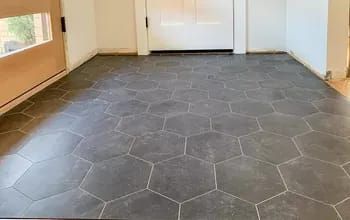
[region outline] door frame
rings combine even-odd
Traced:
[[[234,39],[233,37],[234,53],[237,54],[245,54],[247,51],[247,8],[247,0],[231,0],[235,2],[234,3]],[[148,45],[148,31],[145,24],[145,20],[147,16],[147,0],[134,0],[135,12],[136,33],[137,43],[137,49],[138,55],[149,55],[150,51]]]

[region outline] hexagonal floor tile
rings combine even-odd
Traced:
[[[61,99],[54,99],[52,100],[44,101],[35,103],[30,107],[24,111],[27,115],[30,115],[34,117],[39,117],[56,114],[62,112],[69,104],[68,102],[60,100]]]
[[[160,89],[155,89],[157,90],[152,90],[138,93],[136,97],[136,99],[146,102],[152,103],[155,102],[159,102],[164,101],[170,99],[172,93],[170,90]]]
[[[222,66],[221,70],[223,71],[221,72],[230,73],[237,73],[246,72],[248,70],[246,66],[242,65],[224,65],[226,66]]]
[[[78,146],[74,152],[74,154],[78,156],[94,163],[109,159],[111,158],[120,156],[124,154],[128,153],[134,138],[114,131],[110,131],[110,132],[94,135],[87,138]]]
[[[86,89],[88,90],[77,90],[68,92],[67,94],[62,97],[62,99],[71,102],[87,102],[92,101],[98,98],[101,94],[101,92],[96,90],[90,89]]]
[[[350,177],[350,163],[344,166],[345,171],[349,174]]]
[[[148,114],[143,114],[139,115],[136,115],[123,118],[116,129],[122,131],[127,134],[134,136],[141,136],[147,133],[154,132],[161,130],[162,130],[164,121],[164,118],[163,118]]]
[[[105,201],[113,200],[137,191],[146,188],[151,169],[151,165],[140,160],[135,159],[129,156],[122,156],[124,157],[119,157],[97,163],[93,167],[91,171],[85,179],[81,186],[81,188],[97,196]]]
[[[176,203],[170,200],[152,192],[146,190],[112,202],[107,204],[102,215],[102,218],[109,219],[124,219],[163,220],[177,220],[179,207]]]
[[[261,160],[276,164],[279,164],[285,162],[294,158],[300,156],[298,151],[291,138],[289,138],[265,132],[261,132],[253,134],[240,138],[240,143],[241,143],[244,154]]]
[[[208,92],[202,90],[192,89],[185,89],[181,90],[176,90],[172,98],[180,101],[189,102],[199,102],[197,101],[208,99]]]
[[[218,88],[224,88],[224,83],[220,81],[210,80],[193,80],[192,83],[192,88],[204,90],[210,90]]]
[[[202,134],[198,135],[189,137],[187,141],[186,153],[193,156],[210,162],[215,163],[234,157],[241,155],[240,145],[237,139],[233,137],[218,133],[214,132],[209,132]]]
[[[19,131],[11,131],[13,132],[9,132],[1,134],[0,135],[0,156],[9,155],[17,153],[27,141],[30,137],[23,133]]]
[[[185,72],[181,72],[177,73],[177,79],[182,80],[196,80],[196,79],[200,80],[204,80],[208,78],[207,75],[208,74],[198,73],[199,72],[183,71]]]
[[[350,179],[340,167],[312,159],[304,158],[300,158],[290,162],[279,167],[285,180],[289,190],[299,193],[326,203],[335,204],[341,201],[350,196]]]
[[[157,81],[170,80],[175,80],[177,77],[178,76],[174,73],[166,73],[162,72],[164,73],[153,73],[149,75],[148,79],[151,80]]]
[[[230,111],[229,105],[226,103],[209,99],[210,100],[203,100],[196,103],[190,105],[190,112],[199,114],[207,117],[211,117],[225,113],[229,113]]]
[[[74,103],[69,105],[64,111],[64,113],[77,117],[82,117],[96,113],[104,113],[107,109],[109,105],[107,102],[100,100],[94,100],[90,102],[88,102]]]
[[[210,129],[210,122],[209,118],[188,113],[184,114],[183,114],[168,118],[166,121],[165,126],[165,130],[179,134],[184,136],[188,136],[196,134],[207,131]]]
[[[350,118],[341,116],[323,113],[319,113],[314,115],[313,115],[306,118],[306,120],[314,130],[331,134],[338,135],[336,136],[348,137],[350,133]]]
[[[133,81],[127,84],[126,88],[133,90],[146,90],[153,89],[157,88],[158,84],[158,83],[154,81],[144,80],[139,80],[137,81]]]
[[[309,128],[305,121],[300,118],[299,117],[275,113],[267,116],[264,116],[258,119],[260,124],[263,129],[263,130],[291,137],[307,132],[308,130],[309,132]]]
[[[21,217],[21,215],[29,206],[32,202],[31,200],[12,188],[8,188],[0,190],[0,215],[4,218],[17,218]]]
[[[19,113],[20,114],[15,114],[0,116],[0,133],[3,133],[20,129],[21,128],[22,128],[32,120],[32,118],[26,115]]]
[[[282,100],[284,101],[280,101],[273,103],[273,105],[277,112],[303,117],[318,112],[318,111],[311,103],[298,101],[294,100]]]
[[[240,136],[248,134],[259,130],[259,127],[256,120],[251,118],[233,114],[228,114],[220,116],[219,116],[212,119],[212,125],[214,130],[230,135],[235,136]]]
[[[126,82],[140,81],[145,80],[148,76],[146,74],[134,73],[125,73],[121,74],[118,74],[118,79],[119,79]]]
[[[217,72],[219,73],[211,74],[207,78],[211,80],[222,81],[224,82],[230,80],[237,80],[238,78],[238,73],[231,73],[221,72]]]
[[[240,114],[244,114],[248,116],[253,116],[255,117],[264,115],[269,114],[274,112],[274,111],[271,105],[267,103],[250,100],[243,100],[245,101],[236,102],[231,104],[231,108],[232,112],[238,113]]]
[[[319,90],[328,88],[327,84],[323,81],[324,80],[314,78],[312,79],[308,79],[302,78],[298,80],[294,80],[294,84],[298,87],[300,88],[304,88],[314,90]]]
[[[263,203],[258,205],[258,212],[259,210],[261,220],[293,220],[297,219],[314,220],[337,220],[338,218],[337,214],[332,207],[316,201],[308,199],[304,197],[299,196],[290,192],[287,192],[269,200]]]
[[[269,79],[269,78],[268,74],[260,72],[256,72],[250,71],[249,72],[241,73],[237,76],[239,76],[239,79],[243,80],[256,81],[260,81],[264,80]]]
[[[242,80],[232,80],[230,81],[225,82],[226,87],[229,88],[237,90],[249,90],[261,88],[260,87],[258,83],[254,81]]]
[[[159,87],[159,88],[163,89],[172,90],[172,91],[176,89],[189,89],[191,87],[191,83],[190,81],[182,80],[169,80],[167,81],[161,81]]]
[[[237,102],[246,99],[246,97],[243,91],[241,91],[230,89],[225,88],[223,89],[217,89],[211,90],[209,91],[209,95],[210,99],[215,99],[220,101],[231,102]]]
[[[282,91],[277,89],[273,89],[264,88],[260,89],[248,91],[246,93],[248,97],[249,98],[260,101],[269,102],[281,100],[285,98],[285,97]]]
[[[34,164],[17,182],[14,187],[21,192],[28,196],[34,200],[38,200],[52,196],[78,187],[90,168],[91,165],[89,163],[71,156],[59,158],[57,159],[49,160],[39,163]]]
[[[66,91],[78,90],[92,88],[95,83],[95,82],[90,81],[82,79],[78,79],[80,80],[70,80],[64,83],[60,86],[59,85],[59,89],[68,90]]]
[[[103,202],[78,189],[70,191],[60,194],[38,201],[34,202],[25,213],[23,217],[30,218],[78,218],[82,219],[85,218],[94,219],[98,218],[104,206]]]
[[[113,90],[109,91],[102,92],[100,96],[98,98],[105,101],[114,103],[119,102],[127,101],[132,99],[136,96],[137,92],[135,91],[133,91],[122,88],[122,89]]]
[[[252,159],[243,157],[235,159],[229,160],[222,163],[216,165],[216,172],[218,188],[219,189],[245,200],[250,201],[254,203],[258,203],[263,201],[286,190],[285,187],[277,169],[275,166]]]
[[[350,199],[345,200],[347,201],[342,202],[342,203],[337,205],[336,208],[340,214],[343,220],[345,220],[350,219]]]
[[[167,100],[169,101],[165,101],[157,103],[151,104],[150,108],[149,109],[149,113],[150,113],[162,116],[176,115],[177,114],[187,112],[189,108],[189,104],[187,103],[171,100]]]
[[[27,170],[32,164],[28,161],[17,155],[10,155],[8,156],[0,157],[0,165],[1,163],[0,170],[0,189],[5,188],[11,187]]]
[[[325,99],[323,100],[322,100],[314,102],[314,103],[319,110],[326,113],[335,114],[350,117],[350,101],[341,100],[329,99]]]
[[[70,128],[70,130],[76,133],[86,137],[86,136],[95,135],[99,133],[103,133],[105,132],[112,131],[118,124],[120,120],[120,118],[119,117],[115,117],[107,114],[102,113],[96,114],[97,113],[89,115],[80,118],[76,121],[74,122]]]
[[[291,89],[287,89],[285,92],[286,97],[292,99],[296,100],[309,102],[322,99],[325,97],[320,93],[319,92],[305,89],[297,88],[290,88]]]
[[[137,100],[128,100],[128,101],[116,103],[112,104],[107,110],[107,113],[121,117],[124,117],[132,115],[140,114],[146,112],[147,108],[148,108],[148,104]]]
[[[182,202],[192,198],[210,191],[214,189],[215,187],[214,166],[208,163],[195,159],[185,156],[181,157],[172,159],[158,164],[154,166],[150,183],[150,189],[151,189],[161,194],[171,198],[179,202]]]
[[[143,159],[151,162],[156,163],[163,160],[180,155],[184,153],[185,143],[185,138],[179,136],[171,133],[161,131],[154,133],[150,134],[137,138],[130,152],[130,154],[134,155]]]
[[[285,89],[290,88],[294,86],[290,81],[284,80],[277,80],[274,79],[270,80],[266,80],[259,82],[260,86],[263,88],[280,89]]]
[[[350,143],[345,139],[318,132],[313,132],[297,137],[296,141],[300,149],[304,155],[318,159],[330,162],[341,165],[350,162]]]
[[[71,153],[79,143],[82,139],[82,137],[73,134],[69,132],[54,132],[49,134],[41,135],[37,135],[31,138],[27,143],[23,145],[23,148],[19,152],[19,154],[33,162],[39,162],[45,160],[51,159],[57,157],[64,156]]]
[[[248,203],[218,191],[215,191],[190,201],[183,203],[181,209],[181,220],[195,220],[212,219],[229,220],[233,219],[256,220],[258,219],[257,213],[254,205]]]
[[[269,75],[271,78],[279,80],[289,80],[291,81],[296,80],[301,78],[301,76],[300,76],[296,73],[285,72],[277,71],[272,71],[274,72],[270,72]]]
[[[63,95],[67,93],[67,91],[56,89],[48,89],[50,88],[43,90],[33,96],[28,99],[33,102],[38,102],[50,100],[57,99],[61,98]]]

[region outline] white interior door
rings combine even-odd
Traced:
[[[148,31],[149,43],[149,48],[151,51],[172,50],[201,50],[224,49],[233,49],[233,0],[147,0],[147,13],[149,25]]]

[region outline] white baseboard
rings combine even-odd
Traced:
[[[76,62],[74,63],[68,63],[67,67],[67,71],[68,73],[72,71],[80,66],[98,54],[98,49],[96,49],[87,54]]]
[[[66,71],[64,71],[60,73],[51,78],[35,87],[27,92],[18,97],[9,103],[0,108],[0,115],[1,115],[9,111],[21,103],[26,100],[30,97],[34,95],[62,78],[68,74],[68,72]]]
[[[107,55],[137,55],[137,49],[125,48],[99,48],[98,50],[98,54]]]

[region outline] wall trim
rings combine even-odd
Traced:
[[[288,51],[288,54],[296,60],[303,65],[318,77],[323,80],[325,80],[325,76],[321,74],[321,73],[316,70],[309,64],[301,58],[296,55],[291,51]]]
[[[68,74],[68,71],[63,71],[61,72],[47,80],[40,84],[23,94],[12,101],[5,105],[0,108],[0,115],[1,115],[9,111],[29,98],[47,87],[59,80]]]
[[[99,48],[98,51],[98,55],[137,55],[138,53],[137,49],[125,48]]]
[[[80,66],[98,54],[98,49],[94,49],[76,62],[74,63],[67,63],[67,71],[68,73],[72,71]],[[67,60],[70,60],[68,59],[69,55],[68,51],[67,50],[66,52]]]
[[[234,39],[232,39],[234,42],[234,54],[245,54],[247,51],[247,0],[234,0]],[[145,19],[147,16],[147,0],[134,0],[135,10],[136,31],[137,39],[137,51],[138,55],[149,55],[150,53],[148,45],[148,33],[147,29],[145,25]]]

